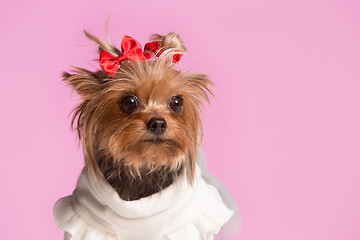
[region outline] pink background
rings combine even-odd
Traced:
[[[205,137],[203,148],[208,160],[209,169],[229,188],[238,202],[244,226],[236,239],[249,240],[360,240],[360,13],[360,2],[355,0],[308,0],[290,1],[286,0],[148,1],[33,0],[29,1],[1,1],[1,104],[0,229],[0,239],[62,239],[63,233],[56,226],[52,217],[52,207],[57,199],[71,193],[83,164],[81,149],[76,145],[75,134],[70,129],[69,113],[78,102],[78,98],[60,79],[61,72],[70,69],[70,65],[86,67],[94,70],[98,68],[95,44],[85,38],[82,32],[84,28],[105,40],[104,29],[106,18],[111,9],[115,8],[109,26],[112,42],[118,46],[124,34],[132,36],[144,44],[151,33],[180,32],[188,48],[188,56],[184,57],[179,67],[185,70],[204,72],[210,75],[216,84],[214,99],[204,115]]]

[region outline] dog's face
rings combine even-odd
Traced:
[[[80,69],[76,75],[65,74],[65,79],[82,96],[83,102],[75,109],[74,121],[77,117],[77,128],[82,139],[85,150],[87,165],[97,172],[100,165],[117,166],[113,169],[128,169],[134,176],[141,171],[155,171],[160,168],[172,171],[182,168],[186,169],[189,182],[193,181],[196,161],[196,151],[202,135],[200,116],[202,99],[208,100],[209,87],[211,83],[207,76],[202,74],[189,74],[178,71],[172,66],[165,64],[166,60],[157,59],[157,61],[127,62],[123,63],[119,71],[114,78]],[[103,155],[103,162],[99,162],[98,154]]]

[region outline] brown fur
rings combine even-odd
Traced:
[[[74,111],[72,124],[77,130],[83,145],[87,168],[96,176],[104,176],[124,200],[135,200],[160,191],[170,185],[185,169],[189,183],[193,182],[194,178],[196,161],[196,152],[202,137],[202,127],[200,119],[202,99],[208,100],[209,87],[212,83],[206,75],[195,73],[183,73],[175,69],[173,65],[168,64],[174,53],[173,48],[167,48],[159,58],[154,61],[123,62],[118,72],[114,78],[110,78],[103,71],[93,72],[76,67],[74,74],[64,73],[64,80],[72,86],[74,90],[81,95],[82,101]],[[122,112],[119,106],[120,99],[127,94],[136,95],[140,103],[140,108],[131,114]],[[167,129],[161,137],[155,136],[146,127],[149,120],[154,117],[159,118],[164,118],[167,123]],[[170,98],[179,94],[184,100],[183,110],[178,114],[173,112],[168,105]],[[87,33],[88,37],[99,43],[97,38]],[[179,42],[179,35],[170,34]],[[104,48],[107,43],[101,42],[100,47]],[[114,47],[106,47],[116,52]],[[185,47],[179,50],[185,51]],[[157,142],[151,141],[157,138]],[[160,35],[156,35],[158,39]]]

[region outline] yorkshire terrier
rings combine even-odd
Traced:
[[[209,101],[210,89],[212,83],[207,75],[196,73],[185,73],[176,69],[175,65],[186,51],[182,40],[175,32],[164,35],[153,34],[143,50],[139,42],[128,36],[124,37],[121,44],[121,50],[101,40],[85,31],[86,36],[99,45],[101,70],[94,72],[81,68],[75,68],[73,73],[63,73],[64,80],[80,95],[82,100],[73,113],[72,126],[76,129],[84,151],[85,167],[73,195],[59,200],[54,209],[55,219],[59,227],[65,231],[65,239],[79,239],[160,240],[211,239],[231,217],[233,213],[223,202],[217,190],[202,179],[197,162],[198,151],[202,138],[202,126],[200,117],[202,109],[202,101]]]

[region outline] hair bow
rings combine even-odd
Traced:
[[[100,56],[100,65],[104,72],[111,77],[115,76],[120,66],[121,62],[126,60],[135,61],[141,61],[152,58],[155,54],[158,58],[163,52],[161,49],[161,41],[157,41],[151,42],[146,44],[144,48],[144,53],[140,43],[131,37],[125,35],[122,40],[121,45],[121,50],[122,54],[116,57],[104,50],[101,51]],[[173,62],[176,63],[180,61],[182,55],[180,51],[176,50],[173,51],[180,52],[173,56]]]
[[[146,44],[145,43],[144,50],[144,56],[148,59],[152,58],[155,54],[158,58],[163,52],[161,49],[162,42],[160,41],[154,41]],[[176,63],[180,61],[182,54],[180,51],[176,50],[173,51],[177,52],[177,53],[173,55],[173,62]]]
[[[100,65],[106,74],[112,77],[114,77],[120,65],[120,63],[126,60],[134,61],[141,60],[139,61],[145,60],[144,54],[140,43],[131,37],[125,35],[122,40],[121,45],[121,47],[122,55],[118,56],[119,57],[114,56],[107,52],[108,51],[103,50],[100,55]]]

